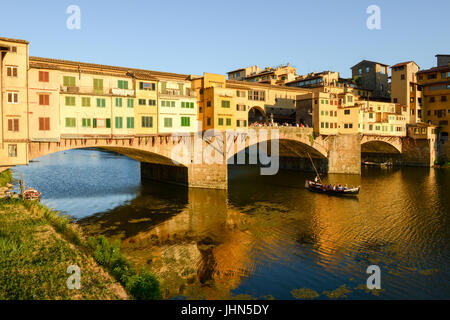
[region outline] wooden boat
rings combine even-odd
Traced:
[[[308,152],[308,155],[314,168],[316,172],[316,179],[314,182],[307,179],[305,183],[305,187],[310,191],[330,194],[331,195],[358,195],[360,188],[360,186],[356,187],[357,188],[351,187],[353,188],[344,187],[340,185],[336,186],[328,185],[322,183],[320,176]]]
[[[29,188],[23,192],[23,199],[33,201],[40,201],[41,193],[38,191],[32,188]]]
[[[310,180],[306,180],[305,184],[305,188],[306,188],[310,191],[329,194],[334,195],[356,195],[359,193],[360,187],[361,186],[359,186],[355,188],[351,188],[339,186],[333,186],[311,181]]]

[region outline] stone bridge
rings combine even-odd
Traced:
[[[30,141],[28,149],[30,159],[65,150],[85,148],[99,148],[122,154],[141,162],[141,174],[143,179],[147,178],[185,185],[192,187],[226,189],[228,184],[228,164],[237,163],[255,163],[256,159],[266,167],[274,167],[274,161],[270,162],[271,157],[279,162],[280,168],[291,168],[293,159],[302,162],[300,169],[311,169],[309,155],[321,172],[361,174],[361,153],[386,154],[403,154],[405,149],[410,150],[410,143],[404,143],[409,138],[372,136],[356,134],[337,135],[333,136],[314,135],[312,128],[280,127],[276,128],[260,127],[246,130],[229,132],[209,131],[196,133],[133,137],[97,137],[63,136],[57,141]],[[429,165],[430,158],[425,145],[415,146],[413,153],[419,150],[422,155],[413,154],[408,161],[416,165]]]

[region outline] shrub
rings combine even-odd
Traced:
[[[161,299],[161,296],[159,282],[156,277],[145,270],[142,270],[140,274],[129,277],[126,284],[126,288],[136,299],[141,300],[152,300]]]

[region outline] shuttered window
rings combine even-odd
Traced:
[[[129,108],[133,108],[134,106],[134,100],[132,99],[127,99],[127,107]]]
[[[76,81],[75,77],[69,76],[64,76],[63,79],[63,86],[72,87],[76,86]]]
[[[190,117],[181,117],[181,126],[189,127],[190,125]]]
[[[82,97],[82,106],[85,107],[90,107],[91,103],[90,105],[90,98],[88,97]]]
[[[222,127],[223,123],[223,118],[218,118],[218,125],[221,125]]]
[[[230,108],[230,101],[222,100],[221,104],[222,106],[222,108]]]
[[[115,117],[115,126],[118,130],[119,129],[123,128],[123,118],[121,117]]]
[[[50,130],[50,118],[46,117],[44,118],[39,118],[39,130],[43,131],[47,131]]]
[[[123,89],[128,89],[128,81],[124,80],[118,80],[118,88]]]
[[[91,126],[91,119],[89,118],[82,118],[82,127],[86,128],[90,128]]]
[[[97,93],[103,93],[103,79],[93,79],[94,92]]]
[[[108,118],[106,120],[106,128],[111,128],[111,120],[112,119]]]
[[[8,119],[8,131],[17,132],[19,131],[19,119]]]
[[[116,101],[116,107],[122,107],[122,98],[116,98],[115,103]]]
[[[75,97],[71,96],[66,96],[65,99],[65,105],[68,106],[75,106]]]
[[[106,105],[106,100],[101,98],[97,98],[96,101],[97,103],[97,107],[104,108]]]
[[[129,129],[133,129],[134,127],[134,117],[127,117],[127,128]]]
[[[76,119],[74,118],[65,118],[65,123],[66,127],[72,127],[70,128],[76,127]]]
[[[50,96],[47,94],[39,94],[39,105],[46,105],[48,106],[49,104]]]
[[[49,72],[47,71],[39,71],[39,82],[49,82]]]
[[[164,118],[164,127],[168,128],[172,127],[172,118]]]

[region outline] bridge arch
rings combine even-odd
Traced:
[[[248,123],[249,125],[256,122],[262,123],[266,123],[267,121],[267,117],[265,112],[263,108],[259,106],[254,106],[250,108],[248,112]]]
[[[361,152],[364,153],[375,153],[394,154],[400,154],[402,150],[399,150],[398,146],[389,142],[381,140],[371,140],[369,141],[363,142],[361,145]]]

